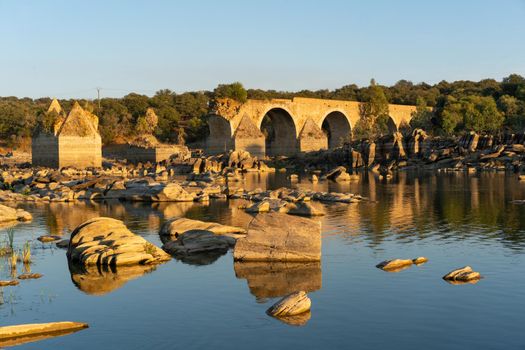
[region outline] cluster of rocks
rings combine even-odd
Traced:
[[[10,226],[19,222],[26,222],[32,220],[32,215],[28,212],[22,209],[17,209],[13,208],[0,204],[0,227],[6,226]]]
[[[241,150],[231,151],[229,154],[222,154],[193,159],[192,170],[192,174],[201,174],[210,172],[215,173],[224,173],[224,174],[233,172],[237,169],[244,172],[274,172],[277,170],[266,165],[263,161],[252,155],[249,152]]]
[[[472,132],[457,138],[429,137],[422,129],[414,129],[410,135],[403,135],[398,132],[382,137],[375,141],[366,140],[346,144],[342,147],[326,151],[312,152],[290,160],[294,166],[308,171],[319,170],[327,171],[337,165],[342,165],[351,171],[362,169],[368,169],[378,172],[384,176],[397,169],[407,169],[414,168],[432,170],[503,170],[520,172],[524,170],[525,148],[525,133],[499,136],[489,135],[482,135]]]
[[[452,284],[477,283],[481,277],[481,273],[474,271],[470,266],[467,266],[454,270],[441,277],[446,281]],[[420,265],[425,263],[429,260],[425,257],[420,257],[413,259],[399,259],[387,260],[380,263],[375,266],[383,271],[392,272],[398,272],[406,269],[413,265]]]

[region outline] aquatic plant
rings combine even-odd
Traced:
[[[155,246],[152,244],[148,242],[146,243],[144,243],[144,249],[145,253],[152,255],[154,255],[156,251]]]
[[[19,256],[18,252],[14,251],[13,251],[10,258],[10,265],[12,270],[15,269],[16,269],[17,263]]]
[[[31,263],[31,251],[30,242],[28,241],[26,241],[23,248],[22,256],[22,260],[24,264],[28,264]]]
[[[14,229],[10,228],[6,229],[6,230],[8,242],[8,246],[13,252],[14,240]]]

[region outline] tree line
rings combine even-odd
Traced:
[[[388,103],[418,106],[409,128],[422,128],[433,135],[453,135],[472,130],[479,132],[522,132],[525,127],[525,78],[515,73],[499,81],[492,79],[485,79],[477,82],[471,81],[440,82],[433,85],[402,80],[391,86],[381,85],[372,80],[370,86],[362,87],[353,84],[332,90],[305,90],[294,92],[254,89],[245,89],[241,83],[222,84],[212,91],[187,92],[178,94],[168,89],[159,90],[153,96],[131,93],[121,98],[103,98],[96,100],[79,99],[80,105],[99,117],[100,132],[104,143],[125,141],[137,133],[137,123],[149,107],[153,108],[158,117],[158,125],[153,132],[161,142],[177,142],[183,137],[190,143],[204,139],[207,133],[206,116],[209,104],[213,99],[227,97],[243,102],[249,99],[262,99],[302,97],[358,101],[363,103],[362,118],[354,129],[354,137],[377,137],[387,132]],[[46,122],[46,113],[52,98],[32,98],[0,97],[0,141],[10,146],[16,146],[28,139],[39,124]],[[61,99],[60,103],[67,112],[71,107],[74,99]]]

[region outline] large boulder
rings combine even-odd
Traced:
[[[247,230],[243,229],[243,228],[225,225],[213,222],[207,222],[185,218],[176,218],[165,222],[161,228],[160,233],[161,236],[177,236],[187,231],[192,230],[201,230],[208,231],[214,234],[245,234]]]
[[[240,261],[319,261],[321,257],[321,226],[320,222],[305,218],[292,216],[285,214],[272,212],[267,214],[258,214],[249,224],[247,236],[243,238],[238,239],[234,249],[234,259]]]
[[[80,225],[72,232],[68,249],[67,255],[71,262],[89,266],[93,265],[104,266],[112,266],[142,264],[155,264],[165,262],[171,258],[169,254],[127,229],[123,222],[115,219],[104,217],[98,217],[87,221]]]
[[[151,196],[151,200],[156,202],[169,201],[179,202],[192,201],[194,200],[194,196],[186,191],[179,184],[175,183],[169,183],[164,186],[156,193]]]
[[[179,235],[176,240],[166,242],[163,246],[163,249],[169,253],[179,258],[183,258],[190,255],[205,254],[212,252],[216,252],[222,255],[227,252],[229,248],[235,244],[235,239],[227,236],[217,235],[212,232],[203,230],[189,230]]]
[[[21,209],[16,209],[2,205],[0,203],[0,223],[5,223],[15,221],[31,221],[32,217],[30,213]]]

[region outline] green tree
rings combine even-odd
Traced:
[[[410,122],[410,126],[414,129],[418,128],[427,131],[432,131],[432,119],[433,113],[427,107],[426,101],[421,97],[417,97],[416,111],[412,115]]]
[[[218,85],[215,89],[213,93],[215,98],[230,98],[237,101],[242,103],[246,102],[248,94],[246,90],[240,82],[235,82],[230,84],[222,84]]]

